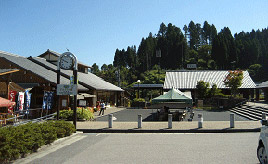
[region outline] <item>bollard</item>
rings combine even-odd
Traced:
[[[142,128],[142,115],[140,113],[138,116],[138,128]]]
[[[234,114],[230,114],[230,128],[234,128],[235,126],[235,115]]]
[[[113,119],[113,114],[109,114],[108,117],[108,122],[109,128],[112,128],[113,121],[112,117]]]
[[[202,127],[203,123],[203,116],[200,112],[198,115],[198,128],[202,128],[203,126]]]
[[[172,129],[172,114],[168,114],[168,128],[171,129]]]
[[[266,120],[267,118],[266,117],[266,113],[264,112],[262,112],[262,120]]]

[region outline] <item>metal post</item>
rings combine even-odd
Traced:
[[[113,118],[113,114],[109,114],[108,117],[108,127],[111,128],[112,128],[113,121],[112,118]]]
[[[74,97],[74,106],[73,104],[74,108],[73,110],[74,112],[74,118],[73,123],[76,129],[77,121],[77,94],[75,94]],[[76,67],[73,72],[74,78],[74,84],[77,85],[77,67]]]
[[[138,116],[138,128],[142,128],[142,115],[140,113]]]
[[[140,98],[139,87],[139,81],[138,84],[138,100]]]
[[[203,123],[203,116],[200,112],[198,115],[198,128],[202,128],[203,126],[202,127]]]
[[[57,95],[57,120],[59,120],[59,115],[60,105],[61,101],[60,103],[60,97],[61,96]],[[57,75],[57,84],[60,84],[60,69],[58,66]]]
[[[168,128],[171,129],[172,129],[172,114],[168,114]]]
[[[234,114],[230,114],[230,128],[234,128],[235,126],[235,115]]]
[[[264,112],[262,112],[262,120],[266,120],[267,118],[266,117],[266,113]]]

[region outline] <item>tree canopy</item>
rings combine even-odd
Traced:
[[[206,21],[202,24],[190,21],[188,25],[184,25],[183,30],[171,23],[167,24],[163,23],[160,24],[158,32],[154,34],[150,31],[147,37],[142,38],[140,43],[136,48],[136,45],[129,46],[125,49],[116,49],[115,51],[113,64],[104,64],[100,68],[94,63],[92,70],[93,73],[114,84],[124,88],[131,88],[133,83],[134,83],[139,79],[143,83],[163,83],[166,70],[172,70],[185,69],[188,64],[197,64],[197,69],[204,70],[248,70],[254,81],[263,81],[268,80],[268,32],[267,28],[249,32],[243,32],[233,34],[229,28],[225,27],[218,32],[214,25]],[[156,51],[161,51],[161,57],[156,57]]]

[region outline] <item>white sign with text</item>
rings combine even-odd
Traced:
[[[75,84],[71,85],[61,84],[57,84],[57,95],[77,95],[77,85]]]

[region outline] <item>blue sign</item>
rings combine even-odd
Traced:
[[[54,92],[46,91],[44,91],[43,103],[42,108],[43,110],[48,109],[46,110],[51,110],[53,105],[53,100]]]

